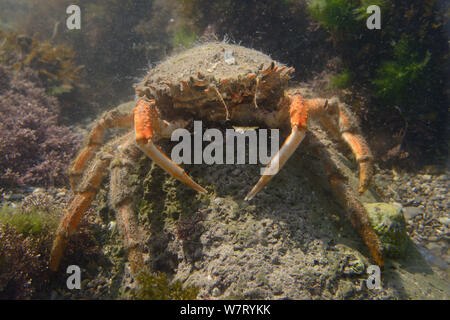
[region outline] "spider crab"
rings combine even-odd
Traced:
[[[73,162],[69,175],[75,197],[69,205],[59,226],[50,257],[50,270],[57,270],[70,236],[75,232],[81,217],[95,197],[100,187],[105,171],[109,167],[111,172],[109,197],[116,214],[117,224],[127,250],[131,268],[134,273],[143,265],[142,247],[131,195],[126,186],[129,169],[143,152],[169,174],[196,191],[206,193],[205,189],[188,176],[183,169],[172,161],[156,144],[159,139],[169,138],[174,129],[187,127],[195,118],[220,123],[226,120],[239,125],[259,125],[271,128],[289,128],[291,132],[278,152],[267,165],[265,172],[244,200],[251,200],[267,185],[273,176],[270,172],[282,167],[304,139],[309,119],[316,121],[332,135],[342,139],[349,146],[360,167],[359,194],[367,190],[372,174],[372,155],[355,119],[348,108],[336,98],[306,100],[297,94],[291,95],[286,93],[288,82],[293,69],[279,63],[257,51],[239,46],[223,43],[207,43],[174,56],[152,69],[139,84],[135,86],[137,100],[133,111],[127,112],[117,109],[107,112],[96,122],[89,135],[85,146]],[[328,180],[335,195],[347,212],[350,220],[368,247],[374,260],[379,266],[383,265],[383,250],[379,239],[369,223],[367,212],[358,199],[358,193],[352,189],[343,175],[339,172],[330,159],[325,164]],[[129,133],[103,145],[105,130],[116,127],[130,129]],[[319,156],[327,158],[326,152],[319,152]]]

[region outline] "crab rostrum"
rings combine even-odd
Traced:
[[[244,199],[251,200],[268,184],[276,171],[282,167],[301,143],[306,134],[309,120],[315,121],[333,136],[342,139],[349,146],[359,165],[359,193],[363,193],[368,188],[372,174],[372,156],[367,144],[360,131],[357,121],[348,108],[336,98],[307,100],[297,94],[291,95],[287,93],[289,79],[293,69],[275,61],[260,52],[240,46],[218,42],[204,44],[171,57],[151,70],[136,87],[136,102],[133,111],[127,112],[118,109],[107,112],[96,122],[89,135],[85,146],[74,161],[69,174],[75,197],[69,205],[59,226],[50,256],[50,270],[57,270],[70,235],[75,232],[81,217],[95,197],[107,168],[110,167],[110,200],[116,212],[118,226],[127,250],[132,271],[137,272],[143,265],[143,249],[131,194],[124,188],[129,170],[143,152],[169,174],[198,192],[207,193],[205,189],[194,181],[157,146],[158,139],[169,138],[175,129],[188,127],[194,120],[222,123],[226,120],[236,125],[261,126],[272,128],[289,128],[291,132],[280,149],[267,165],[264,174]],[[370,225],[366,210],[344,176],[340,174],[331,160],[325,159],[325,167],[332,190],[347,212],[351,222],[360,234],[378,265],[383,266],[382,245]],[[105,128],[130,128],[130,132],[103,145]],[[327,159],[326,150],[318,153]]]

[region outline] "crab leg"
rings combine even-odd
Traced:
[[[86,181],[82,183],[81,190],[78,192],[66,211],[64,216],[58,227],[56,234],[56,238],[53,243],[52,249],[50,255],[49,269],[55,272],[58,268],[66,246],[68,242],[70,235],[74,233],[77,228],[82,216],[87,209],[97,193],[103,178],[104,169],[109,165],[109,159],[105,159],[98,157],[89,169],[89,177]]]
[[[133,125],[133,114],[122,113],[116,110],[113,110],[105,113],[92,129],[88,137],[86,146],[81,150],[76,158],[73,162],[71,167],[69,170],[69,179],[72,190],[76,188],[82,173],[103,144],[105,129],[116,127],[125,128],[131,128]]]
[[[270,161],[266,167],[263,175],[257,183],[247,195],[244,200],[250,201],[255,196],[269,183],[272,178],[287,161],[305,137],[307,127],[306,127],[308,116],[308,111],[306,107],[306,101],[299,96],[295,96],[290,106],[290,117],[292,130],[290,135],[289,135],[280,149]]]
[[[351,149],[359,165],[360,171],[360,178],[358,192],[362,193],[366,191],[368,187],[373,174],[372,155],[367,143],[361,134],[358,124],[354,116],[347,107],[336,99],[327,100],[323,99],[313,99],[308,101],[309,114],[313,117],[317,117],[321,124],[334,135],[343,139]]]
[[[368,148],[367,144],[362,136],[358,134],[354,134],[349,132],[344,132],[342,135],[343,138],[350,147],[352,151],[355,156],[360,168],[360,178],[358,192],[362,193],[366,191],[370,183],[373,174],[372,159],[369,148]]]
[[[348,216],[352,224],[358,232],[364,241],[377,265],[381,267],[384,266],[384,257],[382,244],[378,236],[371,226],[369,220],[367,212],[363,205],[354,194],[351,188],[345,180],[338,176],[329,175],[329,180],[332,187],[332,191],[346,210]]]
[[[158,118],[159,116],[156,110],[154,101],[148,102],[144,100],[140,100],[134,110],[135,134],[136,143],[142,151],[165,171],[172,176],[193,189],[199,192],[206,193],[206,190],[191,179],[180,166],[176,164],[169,158],[153,143],[152,139],[156,131],[159,130],[159,125],[160,121]]]
[[[50,255],[49,269],[53,272],[57,270],[70,237],[76,230],[82,217],[95,197],[102,181],[105,168],[109,165],[110,161],[109,157],[102,154],[97,154],[96,158],[92,161],[91,160],[98,151],[103,143],[104,132],[106,128],[119,127],[125,128],[133,126],[132,115],[113,110],[104,114],[100,120],[93,128],[88,138],[87,146],[79,153],[72,166],[69,172],[71,187],[75,194],[75,198],[70,203],[58,227]],[[122,138],[115,142],[116,145],[122,142]],[[86,170],[86,175],[82,175]]]
[[[116,218],[118,230],[123,239],[124,247],[128,254],[128,259],[130,263],[130,270],[136,275],[144,266],[143,250],[142,243],[144,242],[145,234],[139,227],[137,216],[135,212],[132,189],[128,183],[129,172],[141,154],[140,150],[136,146],[132,135],[128,140],[117,148],[119,152],[116,156],[115,160],[111,161],[110,194],[110,202],[116,212]]]
[[[325,171],[332,191],[339,203],[342,205],[346,212],[351,223],[358,232],[369,249],[376,264],[381,267],[384,265],[384,257],[382,244],[376,233],[371,226],[369,217],[367,212],[360,200],[357,192],[354,191],[349,184],[347,179],[339,170],[331,155],[327,149],[313,134],[310,141],[316,147],[311,150],[321,159],[322,159]]]

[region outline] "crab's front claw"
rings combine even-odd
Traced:
[[[274,175],[278,172],[291,156],[305,137],[307,127],[308,111],[306,106],[306,102],[301,96],[293,96],[290,108],[291,134],[289,135],[280,149],[270,161],[266,167],[262,177],[247,195],[244,200],[249,201],[261,191],[270,181]]]
[[[149,140],[148,143],[143,145],[138,145],[145,154],[149,157],[162,168],[166,172],[186,185],[199,192],[207,193],[207,191],[190,178],[183,169],[166,156],[162,150],[161,150]]]
[[[155,133],[161,130],[160,126],[161,120],[158,112],[155,106],[155,101],[150,101],[140,100],[133,111],[134,112],[135,132],[135,139],[138,146],[142,151],[165,171],[172,176],[193,189],[199,192],[206,193],[207,191],[190,178],[181,167],[176,164],[161,150],[153,143],[152,138],[154,137]]]

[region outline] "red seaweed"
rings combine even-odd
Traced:
[[[15,72],[4,66],[0,66],[0,185],[5,186],[35,185],[46,186],[64,185],[67,181],[67,171],[70,161],[79,148],[81,141],[80,135],[73,132],[67,127],[58,125],[59,105],[58,99],[45,95],[45,89],[41,87],[36,72],[30,69]]]

